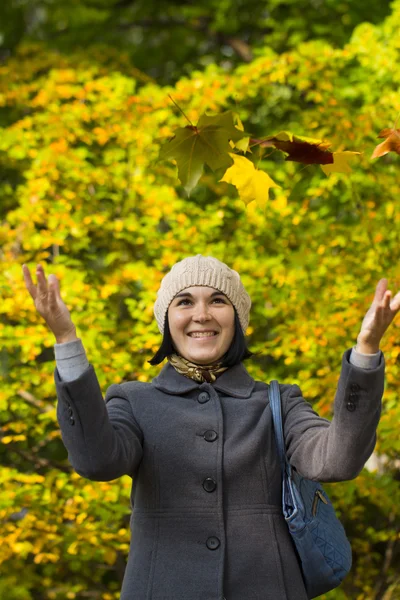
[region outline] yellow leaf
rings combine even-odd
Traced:
[[[236,148],[243,152],[248,152],[252,153],[251,149],[249,148],[250,138],[251,137],[247,137],[240,140],[235,143]]]
[[[221,180],[234,185],[238,190],[241,199],[246,205],[255,200],[263,208],[268,200],[269,188],[274,187],[281,188],[266,173],[255,168],[253,163],[246,158],[235,154],[230,154],[235,164],[228,168]]]
[[[360,152],[345,151],[341,152],[333,152],[333,157],[334,161],[333,164],[322,164],[321,167],[325,174],[328,175],[334,172],[343,173],[350,173],[352,169],[349,164],[349,159],[356,155],[360,155]]]
[[[7,444],[11,442],[22,441],[26,440],[26,436],[23,434],[19,434],[21,435],[12,435],[6,436],[2,438],[2,442],[5,444]]]
[[[74,542],[67,548],[67,552],[70,554],[75,555],[78,553],[78,542]]]
[[[87,513],[85,512],[83,512],[79,514],[76,519],[76,523],[80,525],[86,518],[87,517]]]
[[[385,209],[386,215],[388,218],[392,218],[394,211],[395,207],[394,203],[390,202],[386,204]]]
[[[246,137],[248,138],[242,138],[242,139],[235,142],[230,141],[230,144],[232,148],[236,147],[237,148],[241,151],[246,153],[247,152],[253,153],[249,147],[250,139],[250,137]],[[236,127],[242,131],[244,131],[244,127],[242,122],[237,113],[234,113],[234,122]]]
[[[34,561],[37,565],[43,562],[50,562],[55,563],[59,561],[60,557],[55,554],[51,553],[39,553],[34,557]]]
[[[115,562],[117,558],[117,554],[116,551],[110,548],[107,548],[104,553],[104,558],[105,562],[109,565],[113,565]]]

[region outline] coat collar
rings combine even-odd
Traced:
[[[186,393],[193,390],[206,388],[204,387],[210,385],[217,390],[237,398],[246,398],[250,397],[255,385],[255,381],[250,375],[242,362],[226,370],[217,378],[215,382],[210,384],[198,383],[191,379],[177,372],[168,361],[158,375],[151,382],[154,386],[164,392],[177,395]]]

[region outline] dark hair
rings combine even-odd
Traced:
[[[254,355],[247,347],[245,338],[236,309],[234,306],[235,320],[235,333],[231,344],[228,350],[222,358],[222,366],[227,367],[231,367]],[[168,314],[167,312],[165,319],[163,340],[160,347],[152,359],[147,361],[152,365],[156,365],[160,363],[168,356],[177,352],[173,344],[168,321]]]

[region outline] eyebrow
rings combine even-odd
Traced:
[[[193,296],[191,293],[187,292],[183,292],[176,295],[175,298],[184,297],[188,297],[193,298]],[[224,296],[226,295],[221,292],[218,291],[214,292],[213,292],[210,297],[220,296]]]

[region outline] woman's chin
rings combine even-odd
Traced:
[[[209,354],[198,352],[200,353],[193,353],[190,358],[188,358],[189,361],[198,364],[202,364],[206,365],[211,364],[218,361],[219,359],[218,355],[214,354]]]

